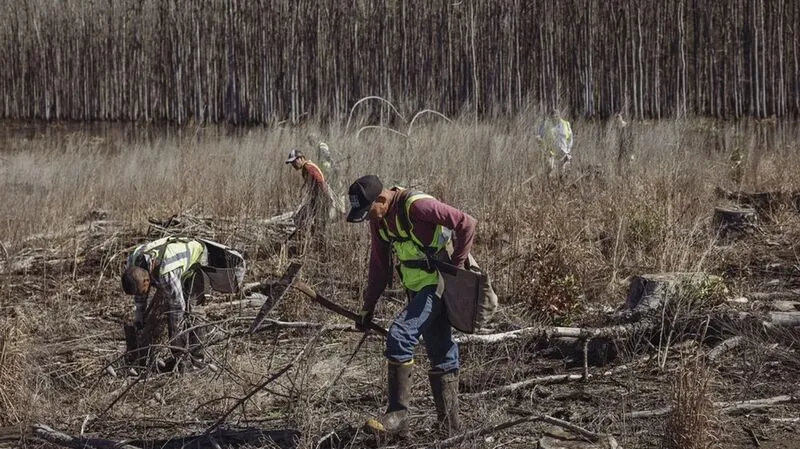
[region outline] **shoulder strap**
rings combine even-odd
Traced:
[[[406,189],[402,191],[396,200],[398,209],[397,214],[398,219],[399,223],[402,227],[404,232],[409,233],[411,232],[411,225],[410,220],[408,215],[410,203],[408,205],[408,201],[415,192],[410,192],[412,191]]]
[[[401,187],[396,186],[391,188],[399,193],[395,199],[395,206],[400,208],[397,212],[397,218],[400,225],[407,229],[409,224],[408,218],[408,214],[406,211],[406,201],[411,194],[408,190]],[[405,240],[400,236],[389,231],[389,228],[386,223],[385,217],[381,222],[381,224],[378,230],[378,235],[384,240],[391,243],[392,241]],[[398,228],[398,235],[400,230]]]

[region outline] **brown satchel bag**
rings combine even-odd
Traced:
[[[439,284],[437,288],[437,295],[443,299],[451,326],[464,333],[474,333],[491,320],[498,306],[498,299],[493,289],[488,275],[482,271],[470,253],[465,269],[458,268],[444,261],[440,262],[439,277]],[[449,265],[444,270],[442,265]],[[446,250],[441,252],[446,254]]]

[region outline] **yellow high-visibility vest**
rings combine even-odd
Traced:
[[[158,274],[162,276],[179,268],[183,269],[182,275],[186,275],[190,268],[194,265],[200,262],[205,251],[205,246],[201,243],[197,241],[189,239],[172,237],[166,237],[146,244],[138,246],[131,254],[128,259],[128,266],[135,264],[138,259],[146,254],[150,256],[151,260],[155,260],[159,268]]]
[[[440,225],[436,226],[431,242],[424,243],[414,234],[413,225],[409,217],[410,208],[415,201],[422,199],[432,199],[432,196],[419,192],[411,192],[406,198],[402,208],[403,216],[399,211],[395,218],[395,223],[397,234],[390,232],[385,220],[379,231],[379,236],[383,240],[391,243],[393,251],[397,259],[402,284],[406,289],[417,292],[430,285],[438,285],[439,275],[435,270],[430,271],[420,268],[405,266],[404,262],[425,260],[442,250],[450,240],[451,234],[450,230]]]

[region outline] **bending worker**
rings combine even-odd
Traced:
[[[453,235],[453,251],[449,258],[452,264],[463,268],[468,257],[475,233],[476,221],[473,217],[435,199],[428,195],[399,188],[385,189],[377,176],[369,175],[358,179],[349,188],[351,208],[346,221],[358,223],[368,218],[371,235],[371,249],[368,274],[368,283],[360,316],[355,325],[363,331],[371,321],[377,301],[389,282],[392,271],[392,253],[396,255],[401,281],[408,293],[409,303],[395,318],[389,329],[385,354],[388,360],[388,408],[380,420],[368,420],[366,426],[376,433],[403,438],[409,434],[407,417],[410,398],[411,374],[414,363],[413,352],[422,335],[432,368],[428,374],[440,427],[450,434],[460,429],[458,389],[459,355],[443,300],[438,292],[439,273],[431,267],[435,257],[443,251]]]
[[[332,191],[326,182],[323,173],[318,166],[309,160],[301,151],[292,149],[285,162],[292,165],[295,170],[300,170],[304,179],[303,196],[300,206],[294,216],[295,223],[299,229],[313,230],[318,229],[323,232],[325,224],[335,213]]]
[[[190,329],[195,324],[192,315],[194,305],[204,303],[205,279],[199,268],[207,262],[206,248],[203,243],[190,239],[167,237],[136,247],[128,258],[126,268],[121,279],[123,291],[129,295],[134,295],[135,305],[135,327],[140,330],[148,326],[146,338],[155,339],[161,331],[155,315],[166,312],[171,350],[180,370],[192,367],[192,362],[202,363],[204,356],[202,344],[203,328]],[[151,287],[156,287],[152,300],[148,305]]]

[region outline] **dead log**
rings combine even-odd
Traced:
[[[460,344],[491,344],[526,339],[549,338],[570,338],[581,339],[602,338],[615,339],[629,336],[644,330],[653,329],[656,325],[648,320],[633,323],[597,328],[550,327],[530,327],[512,331],[494,334],[466,334],[458,335],[453,339]]]
[[[636,334],[655,330],[664,324],[659,320],[646,319],[638,322],[597,328],[583,328],[535,326],[501,333],[489,334],[461,334],[454,337],[455,342],[463,345],[476,344],[494,344],[533,339],[574,339],[578,341],[602,338],[612,340],[627,338]],[[736,329],[736,325],[753,323],[770,328],[789,328],[800,327],[800,312],[770,312],[761,314],[757,313],[722,311],[714,314],[700,317],[690,316],[683,319],[679,318],[672,326],[686,328],[699,328],[710,322],[710,330],[720,333],[729,332]]]
[[[800,312],[768,312],[763,314],[759,314],[746,312],[740,312],[739,317],[740,321],[745,322],[760,321],[763,325],[768,327],[791,328],[800,327]]]
[[[800,191],[772,191],[751,193],[739,191],[730,191],[720,187],[716,187],[715,192],[718,198],[730,200],[742,205],[747,205],[754,209],[760,214],[773,212],[785,207],[789,207],[795,210],[800,210]]]
[[[728,401],[716,402],[712,405],[723,413],[772,407],[784,404],[800,402],[796,396],[790,395],[782,395],[769,398],[740,401]],[[636,419],[657,417],[664,416],[672,412],[673,407],[665,407],[659,409],[644,411],[638,411],[626,413],[622,416],[627,419]]]

